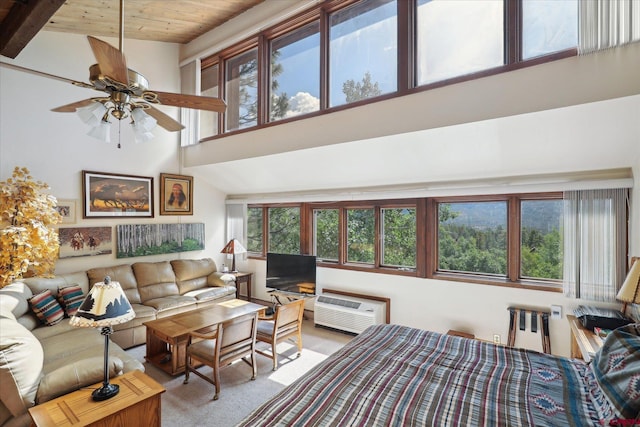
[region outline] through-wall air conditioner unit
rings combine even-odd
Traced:
[[[368,327],[375,324],[381,324],[385,323],[386,315],[386,302],[383,302],[347,296],[328,294],[323,294],[316,298],[314,310],[314,321],[315,325],[319,325],[357,334],[362,332]]]

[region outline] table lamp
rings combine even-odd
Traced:
[[[640,304],[640,259],[637,259],[632,265],[630,270],[623,284],[616,297],[620,301],[624,303],[622,312],[626,315],[626,308],[628,303]]]
[[[236,239],[231,239],[223,249],[221,252],[228,255],[231,254],[233,258],[232,264],[232,268],[231,272],[237,273],[235,259],[236,254],[246,253],[247,251],[240,242]]]
[[[85,327],[102,328],[101,333],[105,338],[104,361],[104,379],[102,387],[92,393],[93,400],[100,401],[108,399],[118,394],[120,387],[116,384],[109,384],[109,377],[108,359],[109,351],[109,335],[113,332],[112,325],[124,323],[134,318],[135,314],[119,283],[111,281],[110,277],[106,276],[103,282],[96,283],[92,288],[76,313],[70,320],[70,325],[78,327]]]

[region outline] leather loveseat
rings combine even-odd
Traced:
[[[91,284],[103,281],[106,274],[120,283],[136,314],[133,320],[115,327],[111,338],[109,368],[111,377],[136,369],[144,371],[142,363],[126,353],[123,349],[144,343],[147,337],[143,322],[202,307],[235,297],[236,288],[222,280],[212,259],[197,260],[179,260],[149,263],[145,262],[93,269],[83,272],[64,274],[51,278],[31,278],[16,282],[0,289],[0,427],[28,426],[31,422],[27,408],[80,388],[102,381],[104,372],[104,338],[98,329],[72,327],[67,317],[52,326],[43,325],[29,306],[29,299],[48,289],[55,298],[61,288],[79,286],[87,294]]]

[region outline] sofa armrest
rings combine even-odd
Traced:
[[[235,285],[235,278],[228,273],[218,272],[213,272],[208,276],[207,281],[208,286],[215,286],[222,287],[227,286],[230,284]],[[232,281],[227,279],[232,278]],[[223,280],[223,275],[225,277]]]
[[[59,368],[43,376],[40,383],[37,393],[36,402],[40,404],[65,394],[97,383],[104,380],[104,357],[92,357],[73,362]],[[114,377],[122,374],[123,368],[123,363],[121,359],[117,357],[109,357],[109,377]]]
[[[44,355],[42,346],[35,336],[23,326],[9,317],[0,317],[0,400],[12,415],[16,417],[26,413],[29,407],[35,404],[38,385],[42,374]]]

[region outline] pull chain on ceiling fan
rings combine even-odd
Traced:
[[[107,96],[86,99],[52,109],[55,112],[77,112],[81,119],[92,127],[87,135],[109,142],[110,138],[110,124],[109,117],[113,117],[120,121],[130,117],[134,133],[137,142],[147,141],[153,137],[151,131],[157,124],[169,131],[179,131],[185,128],[182,124],[156,108],[151,104],[172,106],[212,111],[221,113],[226,110],[226,103],[219,98],[154,91],[150,90],[148,81],[143,75],[127,67],[123,51],[124,29],[124,0],[120,0],[120,21],[119,50],[103,41],[91,36],[87,36],[89,43],[97,62],[88,68],[90,84],[2,62],[2,66],[70,83],[76,86],[105,92]]]

